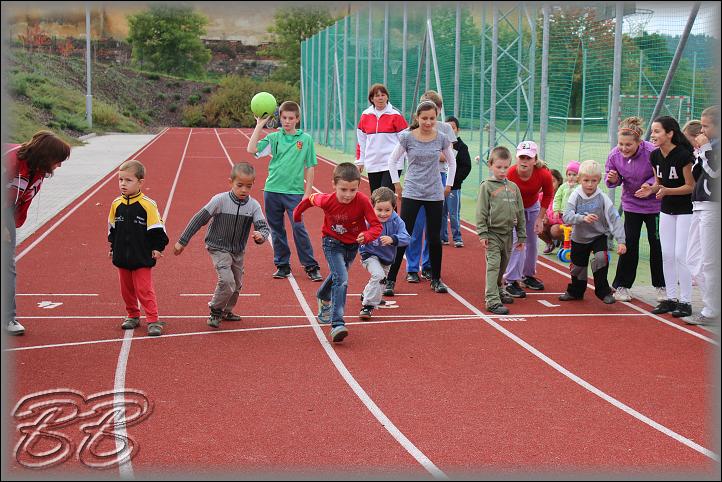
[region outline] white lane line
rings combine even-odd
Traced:
[[[644,314],[673,328],[691,335],[714,345],[719,346],[719,342],[703,335],[697,332],[653,314],[646,310],[628,302],[622,302],[626,305]],[[549,264],[541,259],[538,259],[536,263],[566,277],[570,274],[554,266]],[[476,236],[476,232],[472,229],[462,223],[461,224],[462,229],[472,233]],[[593,285],[588,283],[587,288],[594,289]],[[534,294],[530,292],[526,294]]]
[[[418,296],[418,294],[416,293],[396,293],[395,292],[394,297],[399,296]],[[357,297],[362,295],[362,293],[348,293],[347,296],[355,296]]]
[[[187,297],[212,297],[213,295],[212,293],[208,294],[202,293],[182,293],[178,296]],[[251,293],[247,294],[239,293],[240,298],[241,297],[259,297],[262,296],[258,293]]]
[[[26,296],[30,297],[35,296],[66,296],[71,297],[76,296],[80,297],[95,296],[99,296],[99,294],[87,293],[16,293],[16,297],[19,296]]]
[[[125,445],[127,438],[125,419],[125,401],[124,397],[125,387],[125,375],[133,337],[133,330],[127,330],[120,351],[116,368],[114,386],[114,402],[118,408],[116,410],[114,430],[118,436],[115,441],[117,451],[119,452],[126,448]],[[167,223],[167,217],[173,198],[193,130],[192,127],[189,133],[166,204],[162,217],[164,224]],[[134,478],[133,466],[130,458],[126,462],[119,465],[120,474],[122,478],[130,479]]]
[[[492,327],[510,339],[561,374],[602,399],[645,424],[696,451],[714,460],[719,462],[719,455],[708,449],[679,434],[628,406],[570,371],[516,335],[506,329],[481,312],[478,308],[466,300],[449,287],[449,293],[462,304],[481,318]]]
[[[420,464],[437,479],[448,479],[448,477],[400,431],[363,389],[351,374],[334,350],[324,334],[294,277],[291,275],[288,279],[299,302],[321,345],[337,370],[359,399],[397,442]]]
[[[113,172],[103,181],[81,201],[78,203],[64,215],[59,219],[46,231],[25,248],[25,249],[15,256],[16,262],[23,258],[31,250],[57,228],[89,199],[93,196],[111,180],[117,177],[117,172]],[[138,156],[152,144],[157,141],[160,137],[168,131],[167,127],[141,149],[127,158],[128,160]]]
[[[538,300],[536,301],[546,307],[560,307],[561,305],[552,303],[547,300]]]

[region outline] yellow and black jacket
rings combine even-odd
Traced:
[[[108,240],[111,246],[113,264],[118,267],[131,270],[146,267],[154,267],[157,261],[152,258],[152,250],[163,251],[169,240],[159,213],[156,203],[141,192],[130,197],[122,195],[116,198],[111,205],[108,221]]]

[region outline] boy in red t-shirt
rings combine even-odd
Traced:
[[[344,319],[344,314],[348,281],[348,268],[355,258],[360,244],[370,243],[381,235],[383,227],[376,215],[368,196],[358,191],[361,178],[360,171],[353,163],[344,162],[336,166],[333,175],[334,192],[313,194],[299,203],[293,213],[295,222],[300,221],[303,212],[314,205],[324,210],[324,223],[322,229],[322,243],[324,254],[329,265],[330,274],[323,282],[317,292],[319,310],[318,317],[320,323],[326,324],[331,323],[330,337],[333,342],[341,342],[348,334]]]

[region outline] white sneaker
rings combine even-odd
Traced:
[[[630,301],[631,299],[632,298],[628,288],[624,287],[618,287],[614,293],[613,296],[615,300],[620,301]]]
[[[664,287],[658,287],[654,289],[656,289],[657,297],[657,301],[659,302],[663,301],[668,298],[667,297],[666,288]]]
[[[7,329],[8,334],[13,335],[23,335],[25,331],[24,327],[16,320],[13,319],[8,322]]]

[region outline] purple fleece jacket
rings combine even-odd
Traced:
[[[605,180],[607,172],[614,170],[618,172],[620,178],[617,183],[605,182],[608,188],[616,187],[622,184],[622,207],[624,211],[644,214],[659,213],[661,208],[661,200],[657,200],[654,193],[645,198],[638,198],[633,195],[645,182],[651,185],[654,183],[654,172],[650,160],[650,153],[657,148],[651,142],[642,141],[636,153],[631,158],[624,158],[618,147],[613,148],[608,157],[605,168]]]

